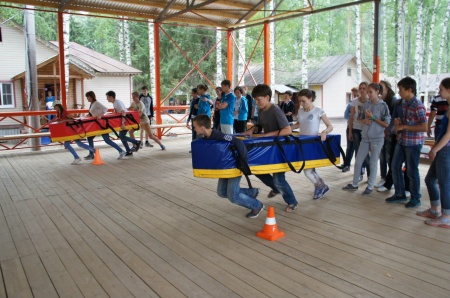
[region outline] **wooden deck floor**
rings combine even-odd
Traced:
[[[77,166],[70,166],[71,156],[65,150],[37,153],[8,153],[0,156],[0,297],[269,297],[450,297],[450,230],[426,226],[423,219],[400,204],[388,205],[383,200],[388,195],[375,192],[370,197],[361,197],[361,190],[356,193],[343,192],[340,188],[351,181],[351,173],[342,173],[333,167],[318,169],[332,190],[317,203],[312,200],[312,186],[303,174],[288,173],[287,177],[301,205],[295,213],[286,214],[281,196],[270,199],[266,197],[268,189],[253,178],[254,186],[261,187],[260,198],[264,203],[275,207],[277,224],[286,236],[275,243],[256,238],[255,233],[263,228],[266,212],[253,221],[244,217],[246,210],[216,196],[216,180],[193,178],[188,137],[165,139],[168,150],[164,152],[154,148],[146,148],[128,160],[117,160],[117,151],[103,146],[100,150],[105,165],[94,166],[85,162]],[[429,207],[427,191],[422,182],[423,205],[419,210]],[[422,162],[420,168],[423,181],[428,165]]]

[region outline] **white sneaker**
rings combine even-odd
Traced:
[[[411,197],[411,193],[409,191],[405,191],[405,196],[409,198]]]
[[[80,163],[81,161],[81,159],[79,158],[75,159],[74,160],[71,164],[72,165],[76,165]]]
[[[385,182],[384,178],[383,180],[382,178],[379,183],[374,186],[375,188],[379,188],[383,186]]]
[[[382,192],[389,191],[389,189],[388,189],[384,186],[382,186],[377,189],[378,192]]]
[[[118,159],[122,159],[126,154],[128,152],[124,151],[121,151],[123,152],[120,152]]]

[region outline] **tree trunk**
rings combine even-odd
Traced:
[[[385,1],[381,4],[383,4],[382,12],[383,16],[382,15],[383,21],[383,70],[383,74],[384,72],[383,78],[386,80],[389,74],[388,73],[388,56],[387,37],[387,21],[386,23],[387,15],[387,1]]]
[[[271,22],[269,25],[269,31],[270,39],[269,43],[270,49],[270,61],[269,65],[270,71],[270,83],[272,87],[275,83],[275,78],[276,80],[275,73],[275,22]],[[269,9],[272,13],[274,9],[274,1],[270,1],[269,5]]]
[[[240,30],[239,28],[239,46],[240,54],[238,58],[238,84],[240,85],[244,85],[244,79],[243,75],[245,70],[245,60],[246,54],[245,50],[246,40],[246,30],[245,28],[241,28]]]
[[[123,21],[124,20],[120,19],[118,21],[118,30],[119,48],[119,60],[122,62],[126,61],[125,60],[124,39],[124,26]]]
[[[405,70],[403,75],[409,76],[410,74],[411,56],[411,47],[412,29],[412,25],[410,21],[408,29],[408,34],[407,51],[407,56]],[[403,48],[404,50],[404,45]]]
[[[397,63],[396,68],[396,74],[395,81],[397,81],[404,76],[404,67],[403,69],[404,61],[404,37],[406,5],[406,0],[400,0],[400,6],[398,6],[398,13],[395,15],[398,15],[396,26],[397,44],[396,59]]]
[[[436,78],[436,85],[438,89],[438,87],[440,83],[440,76],[442,65],[442,60],[444,48],[447,34],[449,17],[450,15],[450,0],[448,0],[448,3],[446,12],[443,24],[443,30],[440,44],[439,49],[438,61],[437,65]],[[438,90],[437,88],[436,93]]]
[[[438,0],[435,0],[432,12],[431,19],[430,29],[429,34],[428,49],[426,55],[427,55],[426,72],[426,81],[425,96],[425,100],[428,100],[429,81],[429,77],[431,66],[431,61],[433,53],[433,39],[435,23],[437,8],[438,4]]]
[[[35,19],[34,6],[26,6],[26,8],[31,8],[24,11],[24,18],[26,53],[26,80],[27,90],[29,109],[32,111],[38,111],[40,107],[38,96],[38,81],[37,74],[36,51]],[[29,141],[33,151],[39,151],[40,149],[40,138],[31,138]],[[35,128],[39,128],[40,126],[39,116],[30,116],[29,122],[31,127]],[[29,129],[30,134],[35,130]]]
[[[70,70],[69,72],[70,58],[70,14],[68,13],[64,13],[63,16],[63,34],[64,46],[65,78],[65,85],[66,95],[68,98],[69,92],[69,82]],[[76,102],[75,98],[74,100],[74,104]],[[67,107],[70,108],[75,108],[73,107]]]
[[[126,64],[130,66],[132,65],[131,55],[131,51],[129,33],[129,27],[128,20],[126,19],[124,20],[123,21],[123,32],[124,42],[125,54]]]
[[[418,2],[418,14],[416,24],[416,37],[415,52],[414,73],[416,78],[417,84],[417,91],[419,94],[422,90],[421,89],[421,84],[422,78],[421,80],[422,70],[422,55],[421,57],[422,49],[422,38],[423,16],[423,0],[417,0]]]
[[[151,85],[150,87],[151,93],[150,95],[154,98],[156,95],[156,74],[155,67],[156,69],[155,62],[155,55],[154,34],[154,24],[152,20],[149,20],[148,26],[149,48],[149,62],[150,70],[149,77]]]
[[[222,32],[219,27],[216,30],[216,43],[218,43],[217,47],[216,50],[216,85],[219,87],[223,79],[223,73],[222,60],[223,56],[222,55],[222,42],[218,42],[222,39]]]
[[[361,36],[360,15],[360,6],[356,4],[355,9],[355,28],[356,36],[355,40],[356,46],[356,55],[355,53],[356,59],[356,65],[357,63],[356,70],[356,77],[358,84],[362,81],[361,60]]]
[[[308,61],[309,39],[309,15],[303,17],[302,39],[303,40],[302,45],[302,66],[301,70],[302,78],[302,88],[307,89],[308,87]],[[309,5],[308,1],[305,0],[304,3],[305,7]]]

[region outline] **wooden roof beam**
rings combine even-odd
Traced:
[[[207,0],[205,1],[200,3],[196,5],[187,5],[186,8],[183,9],[177,12],[166,16],[162,18],[160,18],[160,21],[162,21],[174,18],[175,17],[186,13],[210,4],[215,2],[218,0]]]
[[[58,8],[58,11],[62,12],[67,8],[65,7],[73,3],[76,0],[62,0],[61,3]]]

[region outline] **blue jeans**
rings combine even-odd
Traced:
[[[434,138],[436,142],[438,137],[439,136],[442,129],[442,124],[435,124],[434,134]]]
[[[73,148],[70,143],[70,141],[65,141],[64,144],[65,148],[67,148],[72,155],[73,155],[75,159],[78,159],[79,157],[75,150]],[[75,140],[74,142],[80,147],[90,151],[91,155],[92,154],[94,153],[94,149],[88,145],[83,143],[79,140]]]
[[[240,184],[241,176],[233,178],[221,178],[218,180],[217,193],[219,197],[226,198],[234,204],[250,209],[260,209],[263,205],[260,201],[255,198],[258,194],[258,188],[240,188]]]
[[[429,169],[427,174],[425,180],[429,195],[431,204],[433,206],[441,206],[443,214],[450,215],[450,147],[446,146],[439,150]]]
[[[353,141],[349,139],[349,128],[347,125],[346,134],[347,146],[345,155],[346,154],[343,165],[346,166],[350,167],[354,152],[354,143]]]
[[[137,145],[138,143],[139,145],[139,141],[138,141],[127,136],[126,135],[128,132],[128,130],[123,130],[119,132],[119,137],[126,150],[126,152],[131,152],[130,148],[129,147],[128,142],[130,142]]]
[[[384,140],[384,144],[382,150],[381,150],[379,159],[380,161],[380,170],[381,178],[385,180],[387,175],[388,170],[388,166],[390,158],[391,146],[391,142],[390,138]]]
[[[357,155],[361,141],[362,137],[361,134],[361,130],[355,129],[353,129],[353,144],[355,153],[355,157]],[[361,175],[363,175],[363,169],[364,167],[367,171],[367,175],[369,178],[370,174],[370,158],[368,153],[364,160],[363,165],[361,169]]]
[[[406,162],[407,168],[407,174],[409,181],[409,185],[411,196],[411,200],[420,200],[421,196],[420,191],[420,176],[418,166],[419,166],[420,154],[422,145],[407,146],[397,143],[395,147],[394,154],[391,167],[395,191],[395,195],[400,196],[405,196],[405,184],[403,175],[402,170],[402,166],[404,162]]]
[[[285,178],[285,173],[283,172],[281,173],[275,173],[272,175],[268,174],[258,175],[254,175],[258,178],[266,185],[276,192],[281,194],[285,202],[289,205],[294,205],[298,203],[293,192],[290,186]]]
[[[118,151],[119,153],[123,151],[117,144],[110,139],[109,134],[106,133],[101,135],[105,143],[109,145]],[[94,144],[93,139],[96,137],[94,136],[86,138],[88,139],[88,143],[91,148],[94,148]]]

